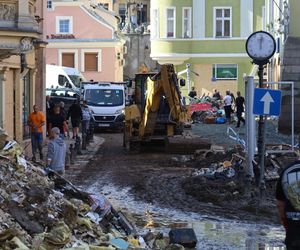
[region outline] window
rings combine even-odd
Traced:
[[[66,67],[70,67],[74,68],[75,66],[75,53],[62,53],[62,63],[61,65]]]
[[[213,79],[220,80],[236,80],[237,78],[238,66],[235,64],[214,64],[213,66],[213,70],[212,75],[213,73]]]
[[[82,49],[81,52],[81,71],[84,72],[88,71],[101,72],[102,68],[101,69],[102,63],[102,50],[100,49]]]
[[[147,5],[143,4],[138,4],[137,7],[138,24],[141,25],[142,23],[146,23],[147,21]]]
[[[120,16],[122,21],[121,22],[121,23],[125,23],[126,13],[126,5],[124,4],[119,4],[119,16]]]
[[[175,38],[176,27],[176,23],[175,21],[176,19],[175,8],[167,8],[166,13],[166,23],[167,21],[166,30],[167,32],[166,37],[169,38]]]
[[[191,19],[192,21],[191,14],[191,9],[190,7],[186,7],[184,8],[183,9],[183,28],[182,26],[183,33],[183,37],[186,38],[190,38],[192,37],[191,30]]]
[[[220,8],[216,7],[218,8],[214,8],[214,15],[215,19],[214,24],[214,33],[215,37],[231,37],[231,8]]]
[[[152,22],[151,35],[152,39],[159,38],[159,16],[158,16],[159,14],[158,9],[153,9],[152,12]]]
[[[59,34],[72,34],[73,32],[73,18],[71,17],[63,17],[59,16],[57,17],[56,18],[56,33]]]
[[[262,8],[262,30],[266,31],[266,8],[264,5]]]
[[[53,10],[52,9],[53,5],[52,0],[48,0],[47,3],[47,9]]]
[[[98,53],[85,53],[84,56],[85,64],[84,71],[98,71]]]
[[[27,139],[30,138],[30,129],[28,125],[28,119],[30,112],[30,70],[23,78],[23,101],[22,105],[23,111],[23,117],[22,121],[23,129],[23,139]]]
[[[61,87],[65,86],[67,82],[68,84],[69,82],[69,81],[66,76],[62,75],[58,75],[58,82]]]

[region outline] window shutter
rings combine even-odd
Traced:
[[[85,71],[98,71],[98,53],[85,53],[85,59],[84,57],[85,63]]]
[[[73,53],[63,53],[62,56],[62,66],[69,67],[70,67],[74,68],[75,66],[75,54]]]

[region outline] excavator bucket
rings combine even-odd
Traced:
[[[181,135],[177,136],[167,137],[165,141],[165,149],[166,153],[175,154],[194,154],[195,151],[200,149],[205,149],[209,150],[211,148],[211,144],[210,141],[204,138],[192,136],[179,136]]]

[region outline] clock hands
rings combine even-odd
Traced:
[[[259,41],[259,45],[261,51],[262,47],[262,46],[264,38],[262,35],[258,38]]]

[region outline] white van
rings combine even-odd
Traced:
[[[75,91],[79,92],[80,88],[80,83],[85,80],[83,76],[77,69],[73,68],[47,64],[46,67],[46,88],[53,88],[51,89],[58,88],[70,88],[74,90]]]
[[[92,113],[95,123],[95,127],[102,128],[119,129],[123,129],[125,114],[124,116],[125,104],[125,94],[124,83],[104,82],[94,82],[89,84],[86,83],[83,85],[84,91],[83,99],[86,100],[89,107]]]

